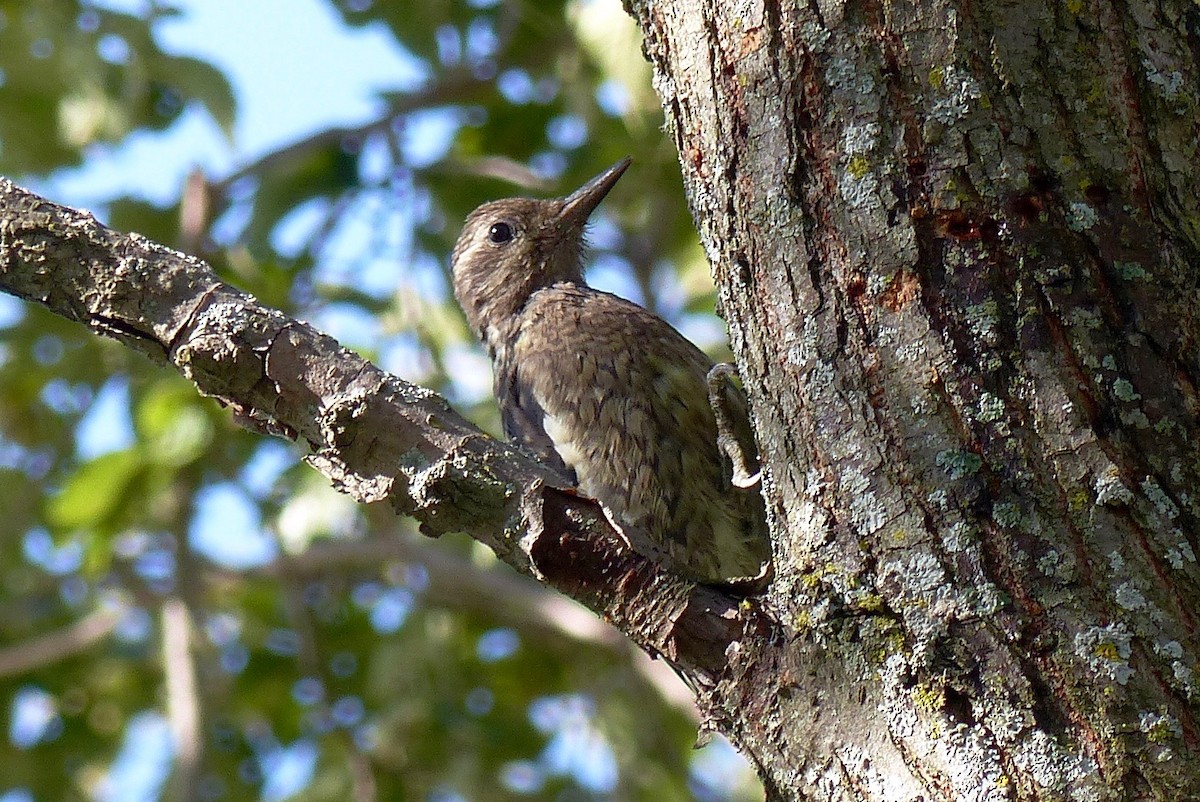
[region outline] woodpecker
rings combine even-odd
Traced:
[[[745,397],[732,383],[713,383],[714,403],[710,401],[710,359],[664,320],[634,303],[588,286],[582,272],[586,222],[631,163],[626,157],[566,197],[550,199],[510,198],[483,204],[468,215],[452,254],[453,289],[473,332],[481,340],[493,364],[494,389],[506,435],[567,475],[582,494],[597,500],[618,529],[637,532],[669,569],[697,581],[722,584],[760,580],[767,575],[771,554],[762,499],[757,489],[737,480],[729,442],[757,468]]]

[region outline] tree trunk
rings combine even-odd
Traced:
[[[1157,3],[783,4],[632,1],[681,161],[693,212],[712,263],[757,421],[776,542],[777,576],[766,601],[784,630],[780,643],[742,641],[725,680],[707,700],[730,735],[758,762],[772,800],[1188,799],[1200,797],[1197,697],[1200,483],[1200,195],[1197,191],[1200,6],[1181,0]]]

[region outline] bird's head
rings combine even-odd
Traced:
[[[585,227],[589,217],[631,163],[626,157],[566,197],[543,200],[524,198],[503,199],[484,204],[469,214],[453,251],[451,266],[455,294],[474,332],[490,346],[494,337],[504,336],[498,329],[520,311],[533,292],[560,282],[582,283],[582,257]]]

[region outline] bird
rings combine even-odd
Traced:
[[[494,390],[505,434],[566,476],[580,494],[596,500],[617,529],[673,572],[700,583],[734,585],[762,580],[769,571],[771,551],[761,494],[737,470],[729,446],[755,468],[757,459],[745,396],[730,382],[710,382],[713,361],[662,318],[635,303],[589,286],[584,279],[585,229],[590,216],[630,166],[626,157],[563,198],[541,199],[518,197],[486,202],[468,215],[451,255],[452,289],[474,335],[480,339],[493,365]]]

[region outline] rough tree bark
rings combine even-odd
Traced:
[[[627,0],[643,31],[699,229],[709,254],[758,422],[779,572],[767,602],[787,631],[787,646],[754,645],[742,678],[720,698],[735,740],[757,759],[774,800],[1200,799],[1196,610],[1200,544],[1200,195],[1197,191],[1200,9],[1194,2],[800,3]]]

